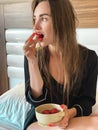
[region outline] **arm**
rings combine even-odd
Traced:
[[[43,80],[40,73],[37,61],[36,61],[33,63],[32,61],[27,64],[29,64],[29,68],[30,80],[31,92],[34,98],[35,97],[36,98],[40,96],[41,95],[42,95],[43,81]]]
[[[25,93],[26,99],[29,103],[34,105],[35,107],[43,103],[51,102],[50,101],[49,92],[47,88],[46,90],[46,86],[45,88],[44,83],[42,89],[42,94],[38,97],[35,98],[32,93],[30,83],[30,77],[28,65],[28,61],[26,57],[24,57],[24,66],[25,80]]]
[[[32,100],[32,96],[34,98],[38,98],[43,95],[43,83],[44,85],[42,77],[40,73],[37,59],[36,54],[36,44],[39,40],[38,37],[34,38],[35,34],[32,34],[26,42],[24,46],[23,47],[25,57],[24,60],[24,65],[25,79],[26,93],[26,97],[27,101],[31,102],[29,101]]]

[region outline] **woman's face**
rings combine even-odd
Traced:
[[[42,47],[44,47],[48,45],[53,43],[53,32],[52,21],[50,9],[49,3],[47,1],[43,1],[41,2],[37,5],[37,6],[34,11],[33,19],[34,21],[34,28],[35,32],[39,33],[44,35],[43,41],[40,43]]]

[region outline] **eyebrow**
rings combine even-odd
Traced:
[[[39,16],[41,17],[46,15],[47,16],[52,16],[49,14],[43,13],[45,14],[40,14]],[[33,17],[36,17],[34,14]]]

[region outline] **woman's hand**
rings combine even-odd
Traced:
[[[53,126],[58,126],[62,129],[64,129],[68,126],[69,122],[70,119],[73,118],[76,114],[76,109],[74,108],[68,109],[66,105],[61,105],[61,108],[62,106],[64,113],[65,111],[65,116],[63,117],[61,121],[55,123],[51,123],[48,125],[52,127]]]
[[[36,44],[39,40],[39,38],[37,34],[35,33],[33,33],[27,40],[25,43],[24,47],[23,45],[24,55],[27,57],[28,61],[35,61],[36,57]]]
[[[68,123],[70,118],[67,106],[65,105],[61,105],[61,108],[62,106],[64,113],[65,111],[65,115],[62,119],[62,120],[56,123],[54,123],[55,126],[59,126],[60,128],[65,129],[68,125]]]

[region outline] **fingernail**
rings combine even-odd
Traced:
[[[47,125],[50,127],[55,126],[51,123]]]
[[[60,105],[61,108],[65,108],[65,105],[63,104]]]

